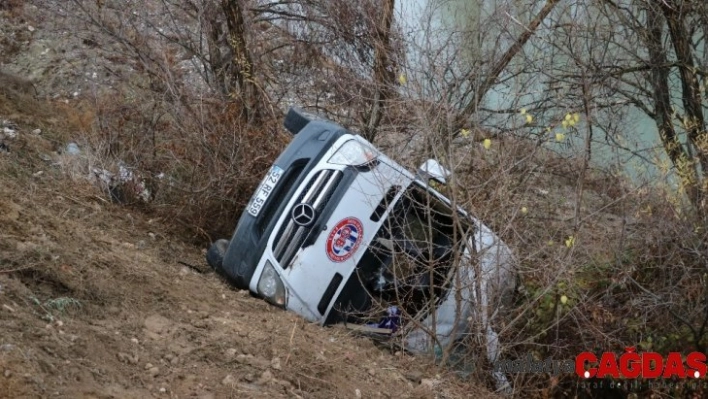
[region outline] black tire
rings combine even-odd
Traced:
[[[215,270],[219,274],[223,276],[225,275],[223,267],[223,261],[226,251],[228,247],[229,241],[225,239],[219,239],[211,245],[207,252],[206,257],[207,262],[211,268]]]
[[[299,133],[312,119],[312,117],[302,110],[298,108],[291,107],[288,112],[285,118],[284,122],[284,126],[291,134],[295,135]]]
[[[206,255],[207,262],[214,271],[222,278],[237,289],[242,290],[248,290],[249,286],[248,285],[249,281],[243,281],[244,279],[237,276],[233,276],[226,272],[223,263],[225,255],[229,245],[229,241],[225,239],[219,239],[211,245]],[[237,273],[241,272],[237,269]]]

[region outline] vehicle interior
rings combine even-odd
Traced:
[[[467,244],[464,238],[470,236],[470,223],[463,217],[455,217],[451,208],[420,185],[412,184],[396,203],[357,266],[357,289],[347,289],[345,298],[339,297],[337,311],[347,323],[375,324],[385,317],[388,310],[396,306],[403,318],[424,317],[444,297],[452,284],[451,273],[456,262]]]

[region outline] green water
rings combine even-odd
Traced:
[[[494,53],[495,60],[508,48],[512,40],[520,34],[538,10],[528,7],[528,1],[510,0],[400,0],[398,8],[408,40],[415,44],[409,48],[409,63],[413,72],[418,68],[422,71],[417,77],[429,86],[425,94],[435,96],[439,94],[428,71],[448,61],[459,66],[459,70],[482,64],[487,68],[489,54]],[[551,54],[549,45],[545,44],[548,32],[542,27],[524,48],[525,62],[531,59],[538,71],[537,77],[528,72],[495,87],[484,97],[483,108],[510,111],[506,113],[479,112],[480,125],[491,130],[503,130],[510,134],[547,139],[547,146],[567,156],[584,154],[588,136],[587,115],[582,115],[580,122],[570,128],[554,127],[549,133],[545,126],[560,124],[567,111],[561,107],[563,92],[557,93],[559,97],[553,100],[559,105],[554,109],[534,116],[535,127],[525,124],[524,116],[517,112],[527,104],[549,94],[541,78],[544,67],[570,62],[565,57]],[[594,121],[591,151],[591,163],[602,168],[610,167],[623,173],[638,183],[661,181],[660,176],[669,176],[667,181],[672,182],[671,173],[661,169],[669,164],[660,142],[657,127],[653,120],[639,109],[629,105],[623,105],[613,109],[591,110],[590,118]],[[567,18],[579,18],[582,10],[572,5],[561,10],[559,5],[549,17],[557,20],[561,14]],[[680,90],[677,83],[672,89],[673,100],[680,99]],[[458,50],[455,56],[448,55],[454,50],[438,51],[447,46]],[[600,126],[611,126],[610,133],[606,133]],[[509,70],[521,67],[512,62]],[[558,141],[555,133],[560,133],[564,136]],[[451,100],[448,95],[440,100]],[[436,50],[434,57],[427,55]],[[462,84],[460,90],[467,89]]]

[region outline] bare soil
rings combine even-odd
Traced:
[[[231,288],[207,269],[203,249],[185,243],[159,220],[152,220],[148,214],[110,203],[97,188],[75,174],[70,155],[58,153],[51,139],[52,117],[45,119],[16,108],[0,93],[0,119],[13,120],[16,138],[4,140],[11,151],[0,153],[0,383],[0,398],[40,397],[95,398],[191,397],[208,398],[237,397],[288,397],[321,398],[372,397],[481,397],[486,390],[438,369],[426,361],[378,347],[371,341],[340,328],[324,328],[304,322],[298,317]],[[56,129],[61,129],[61,121],[55,122]]]
[[[10,152],[0,150],[0,398],[223,398],[232,397],[357,398],[422,398],[495,397],[481,385],[460,379],[422,359],[385,349],[344,329],[319,327],[232,288],[208,270],[203,249],[188,244],[164,222],[145,212],[111,203],[102,191],[87,181],[84,161],[65,153],[66,139],[74,133],[56,106],[68,103],[72,75],[83,78],[85,71],[58,69],[46,76],[29,73],[38,41],[43,49],[52,35],[31,19],[32,14],[16,12],[23,2],[9,2],[0,9],[0,35],[4,41],[0,80],[0,140]],[[72,64],[58,52],[50,52],[51,60],[36,60],[38,66]],[[90,57],[95,47],[72,48]]]

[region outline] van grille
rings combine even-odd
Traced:
[[[309,159],[300,159],[292,164],[289,170],[287,170],[281,179],[282,183],[277,185],[264,206],[260,216],[257,221],[259,237],[265,233],[277,210],[279,201],[272,200],[272,198],[281,198],[285,197],[289,198],[288,194],[302,172]]]
[[[294,257],[303,244],[310,231],[316,223],[314,222],[307,226],[300,226],[296,224],[291,216],[292,208],[286,210],[287,222],[283,224],[274,242],[274,247],[273,251],[276,259],[283,269],[289,267]],[[322,211],[336,189],[342,176],[341,171],[329,170],[324,170],[314,175],[300,195],[298,199],[294,204],[306,203],[312,206],[315,211],[315,218],[319,217]]]

